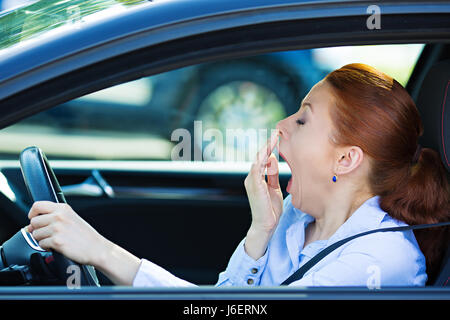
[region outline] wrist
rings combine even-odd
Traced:
[[[244,245],[244,247],[246,254],[255,260],[257,260],[262,257],[265,253],[267,249],[268,244],[272,235],[272,232],[269,232],[255,228],[250,227],[247,233],[246,239]]]
[[[111,255],[114,250],[114,243],[113,243],[102,236],[100,234],[98,241],[96,241],[96,245],[89,263],[91,265],[95,268],[100,270],[104,270],[107,265],[108,265],[110,258]]]
[[[274,226],[267,227],[269,226],[261,226],[254,223],[252,223],[248,231],[248,234],[257,236],[261,238],[270,238],[276,228],[276,226],[272,227]]]
[[[98,251],[95,256],[91,261],[93,266],[100,271],[116,285],[122,285],[131,286],[141,264],[141,260],[129,252],[103,237],[101,237],[96,247]]]

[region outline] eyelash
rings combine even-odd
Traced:
[[[305,123],[303,120],[299,119],[297,119],[296,122],[298,125],[304,125]]]

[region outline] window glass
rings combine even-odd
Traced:
[[[43,1],[29,0],[0,0],[0,49],[7,48],[19,44],[24,41],[34,39],[41,36],[47,36],[59,32],[70,32],[71,29],[78,28],[89,23],[94,22],[106,16],[119,14],[123,11],[135,5],[147,5],[150,3],[145,0],[47,0]]]
[[[313,85],[325,77],[327,73],[348,63],[362,62],[373,66],[397,79],[402,85],[406,84],[423,48],[422,44],[400,45],[350,46],[280,52],[239,59],[199,64],[143,78],[102,90],[73,100],[28,118],[1,131],[0,157],[14,159],[27,146],[36,145],[42,148],[50,159],[154,160],[221,161],[252,161],[257,151],[267,139],[279,120],[297,111],[300,102]]]
[[[414,44],[410,45],[378,45],[356,46],[349,46],[329,48],[319,49],[314,50],[315,54],[315,60],[320,64],[330,69],[336,69],[346,64],[356,62],[368,64],[386,73],[397,80],[401,85],[406,86],[418,58],[423,49],[423,44]]]

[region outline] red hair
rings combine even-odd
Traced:
[[[341,146],[355,145],[360,147],[368,158],[370,163],[369,186],[373,194],[380,196],[380,207],[392,217],[411,225],[449,221],[450,203],[450,189],[446,170],[440,159],[438,152],[429,148],[423,148],[416,164],[412,162],[418,145],[418,139],[423,133],[423,127],[417,107],[408,93],[395,79],[365,64],[353,63],[329,73],[324,80],[331,85],[337,105],[329,111],[334,124],[334,143]],[[420,247],[426,258],[427,270],[430,282],[434,281],[446,246],[449,233],[449,227],[441,227],[431,229],[414,231]]]

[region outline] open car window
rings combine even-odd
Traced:
[[[405,86],[423,48],[424,44],[401,44],[393,45],[349,46],[279,52],[237,59],[199,64],[145,77],[95,92],[62,104],[28,118],[0,131],[1,140],[0,155],[1,159],[16,159],[18,153],[29,145],[39,145],[50,159],[125,160],[178,161],[251,162],[259,148],[264,143],[279,120],[297,111],[300,102],[313,85],[325,77],[327,73],[348,63],[359,62],[371,65],[389,74]]]

